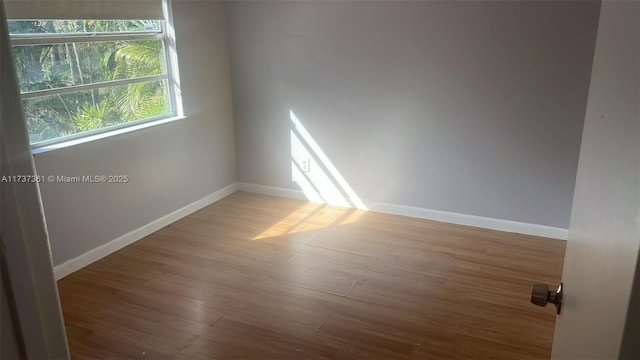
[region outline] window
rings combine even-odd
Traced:
[[[142,123],[177,116],[179,107],[174,91],[176,75],[172,73],[171,58],[166,50],[168,46],[165,21],[161,20],[36,20],[21,19],[8,21],[9,29],[26,120],[31,144],[37,147]]]

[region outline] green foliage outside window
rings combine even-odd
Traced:
[[[10,34],[26,34],[33,36],[52,34],[63,34],[72,40],[74,35],[95,32],[97,41],[42,44],[14,45],[13,49],[18,76],[22,93],[102,83],[117,80],[133,79],[166,74],[162,39],[101,41],[99,34],[122,33],[158,32],[160,28],[158,21],[129,20],[125,21],[63,20],[36,20],[32,21],[9,21]],[[22,101],[32,143],[170,113],[167,79],[155,79],[124,84],[106,84],[97,88],[28,97]]]

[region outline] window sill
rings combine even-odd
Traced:
[[[40,146],[32,146],[32,152],[34,155],[57,150],[77,145],[99,140],[148,128],[176,121],[186,119],[186,116],[180,115],[158,120],[146,122],[139,124],[103,132],[98,134],[90,135],[83,137],[60,142],[58,143]]]

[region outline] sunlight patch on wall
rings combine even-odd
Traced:
[[[293,112],[290,111],[291,127],[290,131],[292,180],[296,182],[310,202],[293,212],[252,239],[256,240],[328,228],[329,227],[350,224],[359,221],[367,212],[367,208],[359,197],[347,182]]]
[[[367,210],[366,206],[340,173],[327,156],[293,112],[290,109],[291,133],[291,156],[292,180],[298,184],[305,195],[310,201],[365,210]]]

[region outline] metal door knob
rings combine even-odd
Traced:
[[[557,314],[560,314],[562,302],[562,288],[563,284],[561,283],[555,291],[550,291],[548,286],[545,284],[534,284],[532,288],[531,297],[531,303],[540,306],[545,307],[549,302],[555,305]]]

